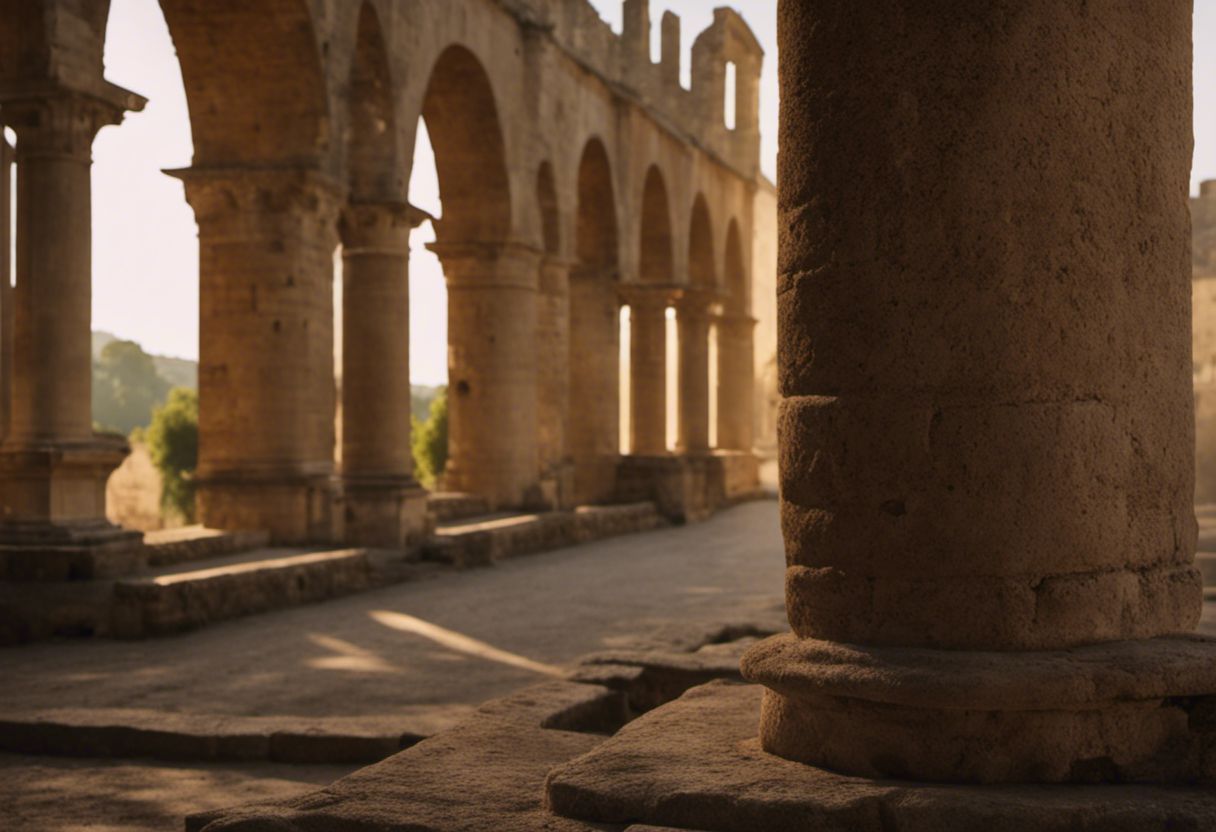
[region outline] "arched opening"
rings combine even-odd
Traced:
[[[639,264],[639,278],[644,283],[670,284],[674,281],[673,268],[673,244],[671,230],[671,217],[666,187],[662,175],[656,165],[648,170],[644,185],[641,216],[641,246]]]
[[[678,313],[680,366],[679,379],[679,447],[686,452],[702,452],[711,447],[710,367],[711,363],[711,320],[710,307],[713,301],[712,293],[716,284],[714,260],[715,245],[709,211],[703,195],[698,195],[693,203],[688,240],[688,267],[689,287],[681,301]]]
[[[490,77],[477,56],[463,46],[452,45],[439,54],[420,109],[432,142],[442,214],[434,229],[438,240],[430,246],[442,263],[448,291],[448,453],[443,475],[445,489],[479,494],[493,507],[517,507],[534,504],[538,498],[535,296],[517,289],[536,285],[538,261],[507,242],[512,229],[511,205],[504,139]]]
[[[574,467],[575,491],[578,502],[599,502],[609,498],[614,485],[615,467],[619,453],[620,311],[617,282],[619,274],[615,192],[607,153],[601,141],[592,138],[583,150],[577,175],[576,262],[570,277],[570,402],[567,436]]]
[[[644,180],[640,221],[639,279],[630,310],[630,449],[634,455],[656,455],[665,453],[669,449],[667,417],[670,410],[668,397],[673,388],[668,379],[668,335],[667,312],[674,281],[670,210],[665,183],[658,168],[651,165]]]

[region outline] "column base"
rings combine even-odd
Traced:
[[[991,652],[860,646],[806,639],[787,634],[765,640],[748,651],[742,665],[745,678],[765,685],[759,740],[766,752],[855,776],[977,783],[1096,783],[1101,782],[1216,783],[1216,639],[1190,635],[1100,644],[1055,651]]]
[[[847,776],[766,753],[756,737],[763,687],[713,681],[638,719],[591,752],[550,771],[546,785],[546,804],[558,815],[588,822],[633,824],[719,832],[743,830],[782,830],[816,832],[984,830],[991,832],[1098,832],[1216,828],[1216,791],[1209,786],[1119,785],[948,785]],[[935,742],[931,734],[920,738],[917,745]]]
[[[142,532],[125,530],[107,521],[105,514],[105,489],[107,479],[129,453],[129,447],[123,437],[99,435],[90,441],[10,443],[0,450],[0,579],[14,581],[60,581],[105,578],[128,573],[142,563]]]
[[[328,474],[249,474],[227,473],[200,476],[197,480],[197,503],[199,520],[205,527],[232,531],[253,530],[269,532],[271,544],[288,545],[333,542],[335,536],[334,519],[335,486],[333,477]]]
[[[428,514],[428,492],[412,478],[376,477],[345,477],[342,482],[340,539],[347,545],[395,549],[412,549],[422,545],[431,529]]]

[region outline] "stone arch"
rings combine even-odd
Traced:
[[[557,255],[561,248],[560,215],[557,198],[557,194],[552,164],[545,160],[539,167],[537,175],[536,192],[543,248],[546,254]]]
[[[743,250],[742,239],[737,220],[732,218],[728,227],[725,252],[724,269],[725,290],[730,310],[739,314],[746,313],[749,306],[748,279]]]
[[[617,295],[618,261],[618,235],[612,174],[605,146],[595,137],[587,142],[580,159],[577,181],[576,264],[570,276],[570,402],[567,432],[569,453],[574,464],[575,493],[577,502],[594,502],[610,498],[615,480],[615,468],[620,448],[619,384],[620,302]]]
[[[479,59],[465,47],[452,44],[441,53],[434,66],[421,109],[433,145],[444,217],[436,230],[442,241],[505,241],[511,230],[511,204],[503,135],[490,79]]]
[[[358,201],[399,197],[403,190],[397,154],[392,75],[379,14],[370,0],[365,0],[360,8],[348,89],[349,112],[346,127],[347,164],[351,199]]]
[[[576,238],[576,256],[581,266],[615,267],[618,261],[618,235],[615,199],[610,163],[603,141],[593,137],[587,142],[580,159],[578,175],[578,196]]]
[[[688,262],[689,282],[694,287],[705,289],[712,288],[716,285],[715,250],[712,224],[706,200],[702,194],[698,194],[694,202],[690,221]]]
[[[639,280],[644,283],[670,283],[674,281],[673,266],[673,242],[671,230],[671,217],[667,189],[662,175],[657,166],[651,165],[646,176],[643,191],[641,218],[639,273]]]
[[[196,167],[216,167],[237,162],[313,166],[326,157],[330,149],[330,125],[325,77],[312,18],[306,0],[160,0],[179,57],[193,131]]]

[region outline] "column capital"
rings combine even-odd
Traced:
[[[0,88],[0,120],[18,134],[17,159],[54,156],[90,161],[93,139],[102,127],[120,123],[127,111],[143,110],[146,99],[114,85],[106,84],[100,91],[86,92],[50,84],[36,84]]]
[[[359,254],[397,254],[408,253],[410,232],[432,217],[429,213],[404,201],[385,201],[381,202],[350,202],[342,209],[339,224],[340,234],[346,255]]]
[[[721,304],[719,296],[712,290],[696,287],[685,286],[679,289],[674,299],[674,303],[678,316],[689,317],[718,317],[721,312]]]
[[[426,246],[440,259],[449,285],[473,286],[478,285],[516,285],[521,288],[536,288],[538,280],[538,270],[542,257],[540,250],[533,246],[512,241],[500,242],[469,241],[465,242],[434,242]]]
[[[623,283],[618,288],[622,303],[629,305],[633,309],[665,309],[672,304],[678,295],[678,290],[671,286],[663,284]]]

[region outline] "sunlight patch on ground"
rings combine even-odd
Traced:
[[[313,669],[338,670],[372,673],[403,673],[402,669],[395,667],[373,652],[365,649],[345,640],[321,634],[311,633],[307,639],[314,644],[330,651],[333,655],[315,658],[308,661],[307,665]]]
[[[487,660],[525,669],[539,674],[560,677],[567,675],[563,670],[555,666],[535,661],[519,655],[505,651],[475,639],[407,614],[376,609],[368,614],[372,619],[389,628],[429,639],[451,650],[475,656]]]

